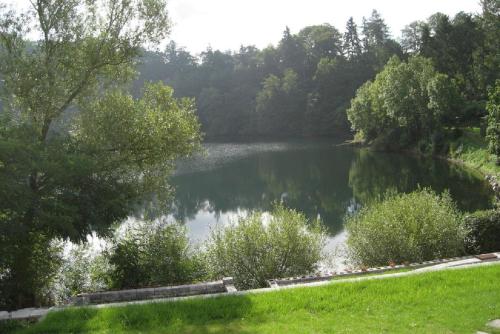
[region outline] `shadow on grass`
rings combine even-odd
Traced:
[[[0,321],[0,333],[5,334],[13,333],[29,326],[29,322],[27,321],[2,320],[4,321]]]
[[[123,307],[91,308],[73,308],[58,312],[49,313],[43,321],[27,329],[15,333],[97,333],[101,332],[114,333],[246,333],[243,329],[239,327],[239,321],[249,313],[252,307],[250,299],[245,296],[226,296],[213,298],[187,300],[180,302],[153,303],[138,305],[128,305]]]

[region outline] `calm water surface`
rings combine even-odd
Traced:
[[[205,152],[187,160],[179,161],[171,183],[175,188],[175,197],[168,219],[182,221],[187,225],[189,236],[195,242],[202,242],[215,224],[226,224],[251,210],[269,211],[273,201],[283,201],[288,206],[301,211],[311,218],[320,217],[326,226],[330,236],[327,250],[331,251],[343,245],[346,237],[343,226],[345,214],[354,212],[371,199],[385,193],[389,188],[408,193],[420,187],[430,187],[439,193],[447,189],[462,211],[472,211],[490,207],[492,194],[487,184],[476,175],[454,164],[441,160],[390,153],[383,153],[349,147],[340,147],[331,142],[303,142],[267,143],[230,143],[204,144]]]

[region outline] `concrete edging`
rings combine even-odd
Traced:
[[[169,286],[149,288],[132,289],[79,294],[71,300],[71,304],[79,306],[94,304],[121,302],[139,300],[167,298],[211,294],[237,291],[234,285],[234,281],[232,277],[227,277],[217,281],[193,284],[174,286]]]
[[[378,274],[403,269],[409,269],[414,270],[439,265],[445,265],[453,262],[466,261],[473,263],[484,261],[478,258],[483,255],[458,257],[442,259],[438,259],[430,261],[425,261],[416,263],[387,266],[364,269],[356,270],[349,270],[338,272],[329,272],[316,275],[311,275],[279,279],[268,280],[269,286],[275,288],[289,285],[310,283],[314,282],[329,281],[339,278],[344,278],[356,276],[360,276],[370,274]],[[500,255],[496,256],[500,258]]]

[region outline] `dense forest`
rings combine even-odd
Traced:
[[[344,32],[329,24],[307,26],[294,35],[287,27],[277,46],[269,46],[261,50],[253,46],[243,46],[236,52],[207,49],[196,57],[172,41],[163,52],[146,52],[139,66],[140,78],[134,82],[134,91],[137,96],[144,82],[161,80],[174,88],[177,96],[195,97],[202,129],[207,138],[267,136],[271,137],[326,136],[344,137],[350,134],[351,127],[346,114],[357,89],[368,80],[373,80],[393,55],[403,61],[415,56],[427,57],[435,71],[448,76],[442,78],[447,83],[451,83],[454,95],[453,113],[445,116],[450,124],[470,123],[479,124],[487,98],[487,89],[499,75],[499,21],[498,5],[494,0],[482,1],[483,13],[478,15],[461,12],[451,18],[441,13],[434,14],[425,21],[410,22],[397,40],[393,38],[380,13],[373,9],[371,17],[363,18],[360,28],[352,17],[346,23]]]

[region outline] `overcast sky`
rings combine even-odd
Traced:
[[[479,0],[320,0],[169,0],[169,6],[170,16],[174,24],[170,38],[194,53],[204,51],[209,44],[215,49],[230,50],[236,50],[241,45],[255,45],[260,48],[278,42],[285,27],[289,26],[293,34],[308,25],[330,23],[343,32],[347,20],[351,15],[359,25],[363,16],[369,16],[374,7],[380,12],[391,30],[393,37],[398,37],[402,28],[412,21],[425,19],[429,16],[438,11],[452,16],[460,11],[476,13],[480,11]],[[0,0],[8,3],[27,4],[28,0]]]
[[[232,0],[170,0],[170,16],[174,23],[171,38],[191,51],[198,52],[204,50],[209,44],[215,49],[238,49],[241,44],[261,47],[277,43],[281,36],[284,29],[288,24],[293,33],[308,25],[329,23],[343,31],[347,20],[351,15],[359,25],[363,16],[369,16],[374,8],[380,12],[389,26],[394,37],[398,37],[402,28],[412,21],[425,19],[434,13],[439,11],[449,15],[453,15],[460,11],[471,12],[480,12],[479,0],[331,0],[254,0],[250,1]]]

